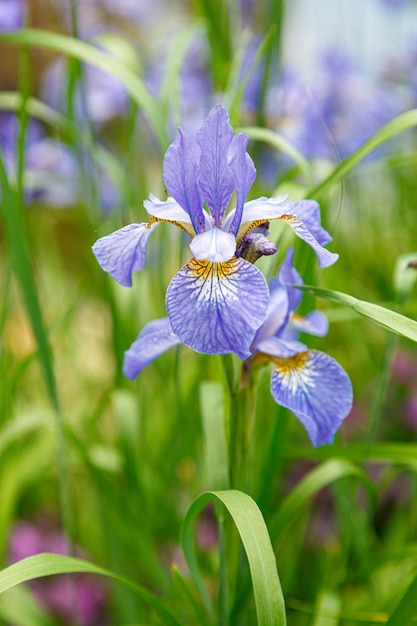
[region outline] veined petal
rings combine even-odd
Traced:
[[[122,285],[128,287],[132,286],[132,273],[144,269],[146,258],[146,248],[149,236],[157,224],[150,225],[143,223],[136,224],[134,223],[123,227],[112,233],[97,240],[92,249],[95,256],[102,269],[107,272]]]
[[[296,213],[298,203],[288,201],[285,196],[280,196],[275,198],[260,198],[245,204],[242,215],[241,224],[236,237],[238,245],[245,234],[260,224],[275,219],[279,219],[284,221],[292,228],[296,235],[308,243],[316,253],[318,257],[320,267],[327,267],[335,263],[338,259],[338,255],[327,250],[320,243],[302,220]],[[319,235],[322,242],[324,238],[324,229],[321,228],[310,215],[308,222],[312,227],[315,233]],[[300,213],[303,215],[307,212],[304,205],[301,204]]]
[[[295,214],[305,225],[315,238],[319,244],[323,246],[332,241],[332,237],[321,225],[320,206],[315,200],[301,200],[293,203],[290,212]]]
[[[166,306],[173,330],[182,342],[197,352],[212,354],[234,353],[242,359],[250,357],[250,346],[257,329],[263,322],[266,314],[269,292],[265,279],[260,271],[253,265],[243,260],[234,258],[224,263],[213,263],[207,260],[199,260],[194,258],[175,275],[168,288],[166,299]]]
[[[236,207],[233,219],[228,230],[235,235],[239,228],[245,200],[249,190],[256,178],[256,170],[253,162],[246,149],[249,138],[246,134],[240,133],[234,137],[229,148],[229,158],[230,166],[234,179],[234,184],[236,191]]]
[[[190,245],[191,250],[196,258],[200,260],[206,259],[213,262],[222,262],[229,261],[235,255],[236,247],[236,243],[234,235],[225,232],[218,228],[214,227],[194,237]]]
[[[136,339],[124,355],[123,368],[124,375],[133,381],[141,371],[156,358],[168,349],[180,343],[179,340],[172,330],[169,318],[165,317],[151,321],[144,327]]]
[[[147,212],[158,221],[163,221],[170,222],[178,226],[187,232],[190,236],[194,237],[195,231],[191,219],[187,212],[178,204],[174,198],[169,197],[166,201],[162,201],[151,193],[149,199],[144,201],[144,206]]]
[[[199,167],[201,151],[197,142],[179,128],[179,135],[175,141],[169,146],[164,158],[164,182],[169,193],[188,214],[190,218],[196,233],[204,231],[204,222],[203,209],[204,201],[197,181],[200,173],[200,167]]]
[[[234,136],[227,112],[222,106],[218,105],[212,109],[205,123],[196,135],[195,139],[201,149],[199,184],[206,202],[214,219],[215,225],[221,226],[223,215],[229,201],[234,188],[234,179],[228,164],[228,150]]]
[[[350,380],[343,368],[331,357],[321,352],[314,350],[309,350],[285,359],[273,358],[274,370],[271,377],[271,392],[277,403],[291,410],[304,426],[314,446],[332,442],[335,434],[341,423],[350,412],[353,399],[352,388]]]

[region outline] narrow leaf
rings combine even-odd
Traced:
[[[357,477],[363,482],[368,491],[372,501],[375,497],[375,490],[369,478],[362,469],[347,459],[337,458],[331,458],[312,470],[306,475],[283,501],[272,523],[271,533],[274,538],[281,539],[284,533],[297,518],[306,505],[310,502],[311,498],[319,492],[323,488],[342,478],[349,477]]]
[[[0,572],[0,594],[12,588],[19,584],[43,577],[60,574],[83,573],[89,573],[109,577],[131,589],[139,595],[156,611],[163,621],[164,626],[180,626],[178,621],[175,618],[155,596],[145,588],[115,573],[83,560],[54,554],[43,553],[22,560],[6,568]]]
[[[188,511],[183,523],[181,538],[181,543],[191,574],[210,615],[214,616],[213,608],[198,568],[195,545],[192,529],[195,519],[208,503],[213,500],[223,503],[234,521],[245,549],[249,564],[255,600],[258,626],[285,626],[286,622],[285,607],[274,554],[267,529],[261,513],[255,502],[245,493],[234,490],[211,492],[204,493],[195,500]]]
[[[222,384],[205,380],[200,387],[200,402],[203,425],[205,452],[206,469],[208,481],[210,485],[213,489],[225,489],[229,486],[228,465],[228,457],[225,430],[225,402]]]
[[[396,312],[379,305],[358,299],[345,293],[307,285],[300,286],[298,284],[296,287],[319,297],[344,305],[348,306],[361,315],[380,325],[388,330],[417,342],[417,321],[416,321]]]
[[[60,53],[82,60],[110,73],[118,78],[124,85],[134,101],[141,107],[149,119],[162,150],[167,147],[168,140],[165,128],[165,123],[158,102],[152,97],[145,84],[130,68],[114,56],[86,42],[68,36],[39,29],[23,29],[12,33],[1,33],[0,38],[12,44],[28,46],[54,50]]]
[[[340,163],[326,179],[316,186],[308,190],[305,197],[312,198],[316,198],[323,197],[333,185],[348,174],[367,156],[372,152],[391,139],[411,128],[417,126],[417,109],[413,109],[399,115],[385,125],[355,151]]]

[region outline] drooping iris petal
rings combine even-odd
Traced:
[[[332,241],[331,235],[321,226],[320,207],[316,201],[312,200],[302,200],[293,203],[293,206],[290,210],[291,214],[293,211],[313,235],[319,244],[323,246]]]
[[[253,162],[246,150],[249,137],[241,133],[234,137],[229,149],[229,158],[230,166],[234,179],[234,184],[236,191],[236,207],[232,222],[228,230],[235,235],[238,231],[240,224],[244,203],[249,190],[256,178],[256,170]]]
[[[148,200],[145,200],[143,204],[148,214],[160,221],[168,221],[184,229],[190,236],[194,236],[195,232],[190,218],[188,214],[173,198],[169,197],[166,201],[162,201],[151,193]]]
[[[196,141],[179,129],[179,135],[175,141],[169,146],[164,158],[164,182],[169,193],[188,214],[190,218],[196,233],[201,233],[204,229],[204,222],[203,209],[204,201],[197,181],[200,173],[200,148]]]
[[[298,271],[293,266],[294,249],[290,247],[287,251],[284,259],[281,265],[278,276],[278,282],[285,286],[289,303],[288,312],[290,318],[298,305],[302,297],[302,291],[291,285],[303,285],[303,281]],[[271,284],[271,292],[274,288],[275,279],[272,279]]]
[[[199,184],[201,188],[205,201],[213,217],[216,227],[221,225],[224,212],[227,206],[234,188],[234,179],[228,164],[228,150],[234,136],[227,112],[220,104],[212,109],[205,123],[196,135],[195,139],[201,149]]]
[[[132,274],[144,268],[146,260],[146,248],[149,236],[157,224],[150,226],[143,223],[135,223],[123,227],[112,233],[97,240],[92,249],[95,256],[102,269],[107,272],[122,285],[128,287],[132,286]]]
[[[227,233],[218,228],[210,228],[210,229],[194,237],[190,245],[191,250],[196,258],[200,260],[206,259],[213,262],[222,262],[229,261],[235,255],[236,247],[235,237],[231,233]]]
[[[309,350],[285,359],[273,359],[274,369],[271,378],[271,392],[277,403],[291,410],[304,426],[314,446],[332,442],[335,434],[341,423],[349,413],[352,405],[353,396],[351,383],[345,371],[333,358],[321,352],[314,350]]]
[[[296,235],[308,243],[316,253],[318,258],[318,263],[320,267],[327,267],[335,263],[338,258],[338,254],[330,252],[321,245],[314,235],[297,215],[297,207],[298,203],[290,202],[283,196],[273,198],[262,198],[244,204],[242,215],[241,224],[237,236],[238,244],[243,235],[261,223],[275,219],[279,219],[284,221],[292,228]],[[305,211],[303,206],[301,213]],[[315,232],[317,228],[315,224]]]
[[[224,263],[212,263],[206,260],[201,261],[194,258],[176,274],[169,285],[166,298],[166,305],[172,328],[175,333],[182,342],[197,352],[212,354],[234,353],[242,359],[250,357],[250,346],[256,331],[265,319],[269,294],[266,282],[261,272],[253,265],[241,259],[234,258]]]
[[[175,335],[172,330],[169,318],[165,317],[151,321],[144,327],[136,339],[124,355],[123,368],[124,375],[131,380],[134,380],[141,371],[156,358],[168,349],[180,343],[179,339]]]

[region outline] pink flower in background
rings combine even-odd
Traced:
[[[107,591],[101,579],[87,574],[77,574],[69,576],[61,575],[39,579],[31,583],[32,591],[42,606],[48,613],[57,617],[62,626],[73,624],[75,618],[78,626],[104,626],[103,611],[106,605]],[[64,534],[60,531],[43,528],[42,524],[36,525],[29,522],[24,521],[16,523],[11,531],[9,541],[9,562],[13,563],[34,555],[45,552],[62,555],[69,555],[68,543]],[[76,556],[83,556],[78,548]]]

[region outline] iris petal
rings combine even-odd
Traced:
[[[191,250],[196,258],[200,260],[206,259],[213,262],[223,262],[228,261],[234,256],[236,249],[236,243],[235,238],[231,233],[227,233],[217,228],[210,228],[210,229],[194,237],[190,245]]]
[[[224,212],[227,206],[234,188],[234,179],[228,164],[228,150],[234,136],[227,112],[222,106],[218,105],[212,109],[205,123],[194,138],[201,148],[200,171],[199,183],[205,200],[213,217],[216,227],[221,225]]]
[[[241,133],[234,137],[229,149],[230,167],[234,178],[236,193],[236,207],[231,225],[228,230],[236,235],[239,228],[245,200],[249,190],[256,178],[256,170],[253,162],[246,149],[249,138],[246,134]]]
[[[329,251],[322,247],[322,242],[326,241],[325,231],[317,221],[318,217],[318,205],[312,201],[293,202],[286,200],[286,196],[279,196],[275,198],[260,198],[251,202],[245,203],[242,215],[241,225],[237,234],[237,239],[238,243],[245,234],[260,224],[275,219],[279,219],[285,221],[294,231],[296,235],[308,243],[316,253],[319,260],[319,266],[323,267],[327,267],[335,263],[338,259],[338,255]],[[312,202],[314,210],[309,215],[305,202]],[[307,226],[303,221],[302,217],[307,216]],[[297,214],[297,208],[300,208],[300,218]],[[226,221],[224,228],[228,227]],[[318,240],[315,235],[320,236]]]
[[[156,220],[170,222],[180,227],[187,232],[190,236],[194,236],[195,231],[188,213],[177,203],[175,199],[169,197],[166,201],[162,201],[151,193],[149,199],[144,201],[144,206],[149,215],[156,218]]]
[[[164,163],[164,182],[169,193],[189,215],[196,233],[204,231],[203,201],[198,181],[200,170],[199,164],[200,160],[200,148],[196,141],[179,129],[179,135],[176,140],[172,143],[165,154]]]
[[[143,223],[135,223],[126,226],[96,241],[92,248],[94,254],[102,269],[107,272],[122,285],[128,287],[132,286],[132,273],[144,269],[146,258],[146,248],[149,236],[156,226],[156,224],[151,226]]]
[[[195,351],[210,354],[234,353],[242,359],[250,357],[249,348],[257,329],[265,319],[269,292],[265,279],[260,271],[253,265],[242,259],[234,258],[224,263],[212,263],[206,260],[200,261],[194,258],[175,275],[168,288],[166,299],[166,306],[173,330],[180,340]]]
[[[273,359],[274,369],[271,379],[271,392],[277,403],[291,410],[304,426],[314,446],[331,443],[338,428],[350,411],[353,399],[351,383],[345,371],[333,358],[321,352],[314,350],[310,350],[285,359]]]
[[[156,358],[168,349],[180,343],[179,339],[175,335],[172,330],[169,318],[165,317],[160,319],[153,320],[146,325],[131,346],[124,354],[123,371],[124,375],[133,381],[141,371]]]

